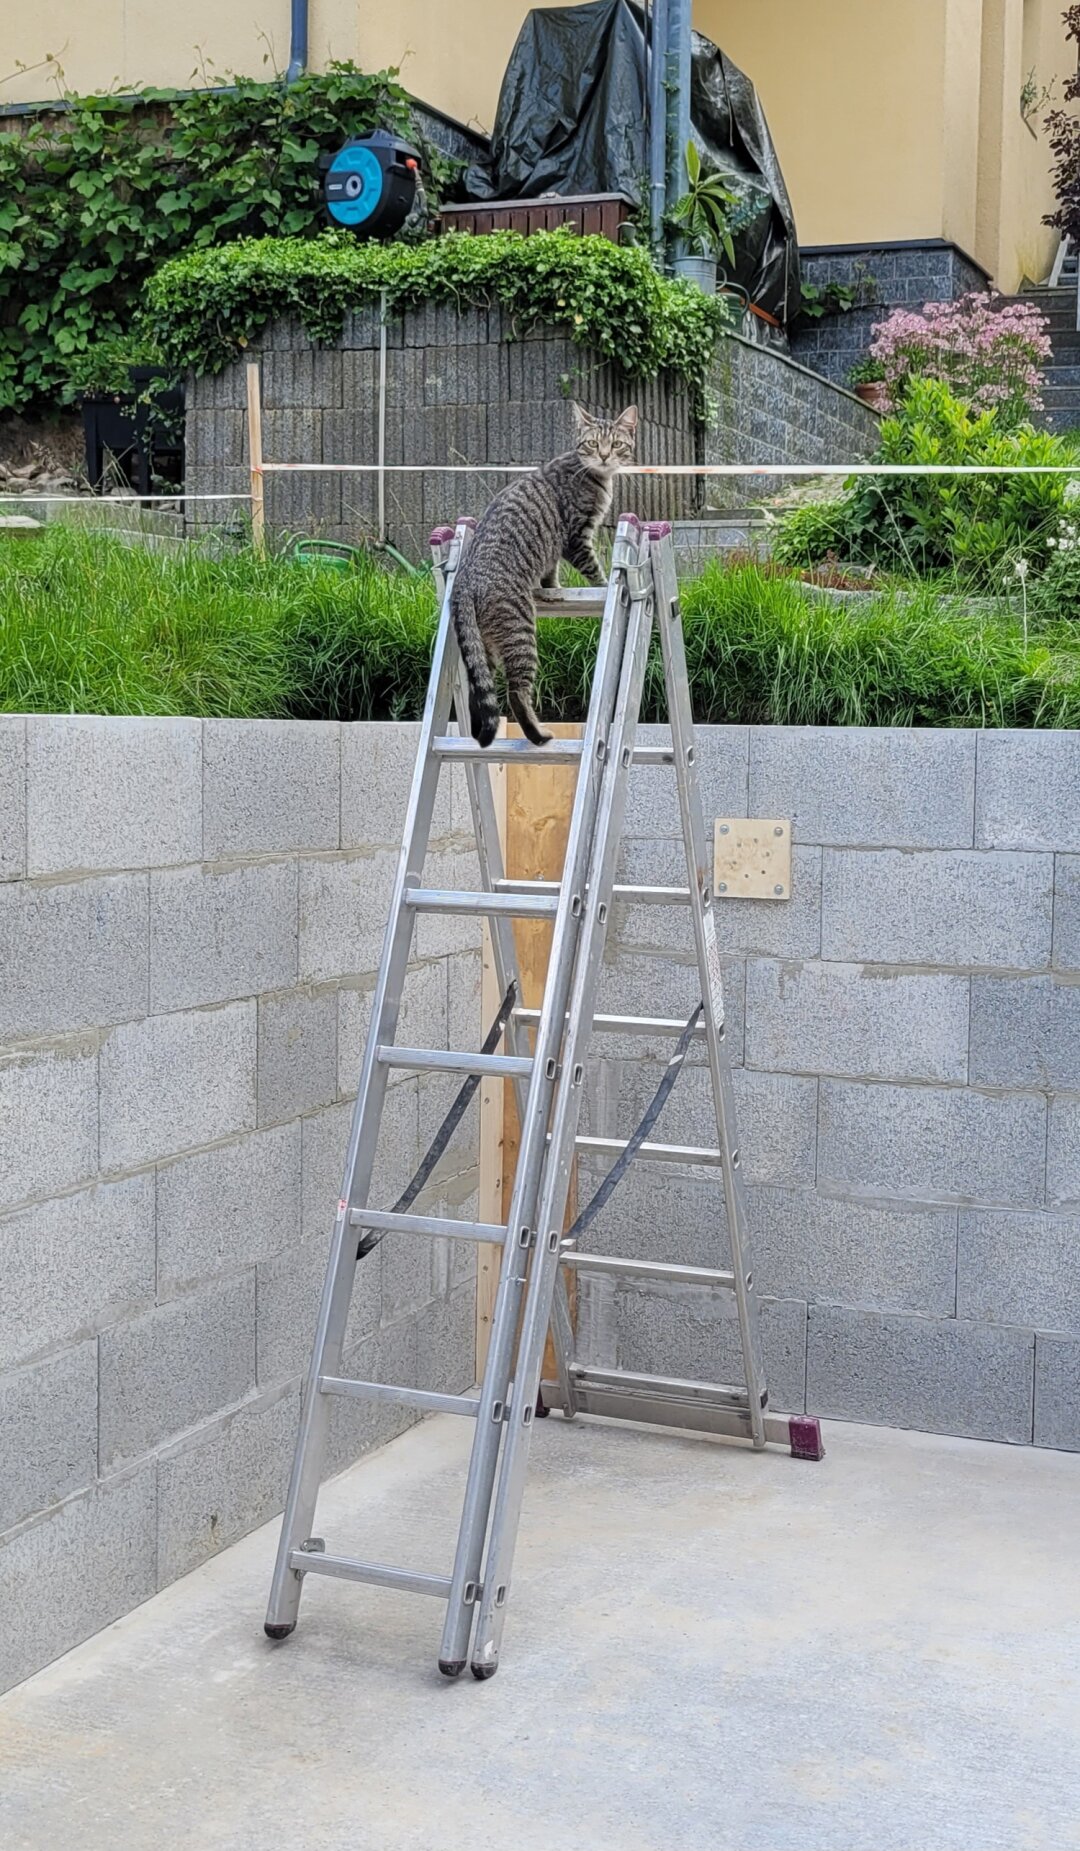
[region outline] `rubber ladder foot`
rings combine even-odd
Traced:
[[[791,1416],[789,1426],[791,1456],[812,1461],[820,1461],[824,1456],[824,1447],[819,1420],[815,1417],[803,1416]]]
[[[465,1668],[465,1660],[457,1661],[450,1661],[439,1659],[438,1664],[438,1669],[443,1676],[450,1679],[457,1678]]]
[[[494,1676],[498,1668],[496,1664],[488,1665],[479,1665],[474,1662],[471,1666],[471,1671],[474,1678],[479,1681],[483,1681]]]
[[[269,1640],[280,1641],[288,1637],[295,1629],[296,1622],[277,1623],[266,1621],[264,1625],[264,1631]]]

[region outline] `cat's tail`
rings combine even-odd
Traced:
[[[488,746],[495,740],[501,716],[493,676],[478,625],[474,595],[468,587],[455,584],[452,594],[451,612],[458,641],[468,678],[472,735],[481,746]]]

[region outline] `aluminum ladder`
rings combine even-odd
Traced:
[[[535,1413],[599,1413],[788,1445],[797,1457],[822,1456],[817,1421],[769,1413],[728,1059],[708,847],[697,780],[692,719],[670,527],[621,516],[606,590],[540,593],[540,615],[603,614],[584,737],[537,747],[506,739],[481,750],[469,736],[468,687],[449,612],[454,576],[476,524],[467,518],[432,535],[432,552],[442,596],[430,681],[317,1325],[265,1627],[270,1638],[283,1639],[295,1628],[304,1576],[317,1573],[435,1596],[447,1602],[438,1669],[453,1678],[468,1664],[480,1680],[496,1671]],[[592,1032],[695,1036],[705,1041],[719,1134],[714,1152],[641,1142],[637,1153],[652,1160],[714,1164],[722,1172],[731,1262],[730,1270],[617,1259],[580,1252],[561,1233],[575,1149],[620,1151],[625,1145],[577,1136],[588,1042]],[[422,1411],[456,1413],[476,1421],[455,1557],[448,1575],[335,1556],[312,1533],[331,1396],[394,1401]],[[344,1379],[340,1369],[358,1252],[398,1231],[501,1244],[502,1260],[487,1361],[478,1395],[457,1395]],[[388,1075],[392,1067],[509,1078],[515,1089],[521,1134],[506,1226],[376,1209],[367,1202]],[[743,1385],[713,1385],[589,1368],[575,1359],[565,1275],[571,1267],[686,1283],[735,1294],[744,1363]],[[504,1011],[503,1052],[446,1052],[397,1046],[395,1036],[414,923],[424,912],[486,916]],[[594,1004],[612,899],[690,906],[703,1000],[693,1023],[594,1014]],[[505,878],[489,766],[530,761],[579,764],[562,882],[516,882]],[[685,889],[627,887],[614,884],[632,764],[675,769],[689,879]],[[481,891],[470,893],[424,888],[423,869],[440,772],[447,762],[465,767],[481,874]],[[514,917],[549,919],[553,936],[542,1008],[523,1009],[512,925]],[[653,633],[659,635],[672,735],[670,747],[635,747],[635,732]],[[548,1324],[555,1338],[558,1379],[540,1384]]]

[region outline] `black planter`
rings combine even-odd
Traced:
[[[106,452],[110,452],[114,464],[126,482],[142,498],[150,497],[154,474],[179,485],[183,482],[184,460],[183,424],[184,394],[182,387],[169,387],[153,393],[153,381],[166,377],[158,367],[142,366],[130,368],[131,395],[85,393],[81,401],[88,478],[94,492],[106,491]]]

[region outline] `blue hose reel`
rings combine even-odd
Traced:
[[[401,228],[416,204],[420,160],[417,150],[395,134],[381,128],[364,137],[350,139],[336,154],[323,160],[323,193],[330,221],[363,237],[391,236]]]

